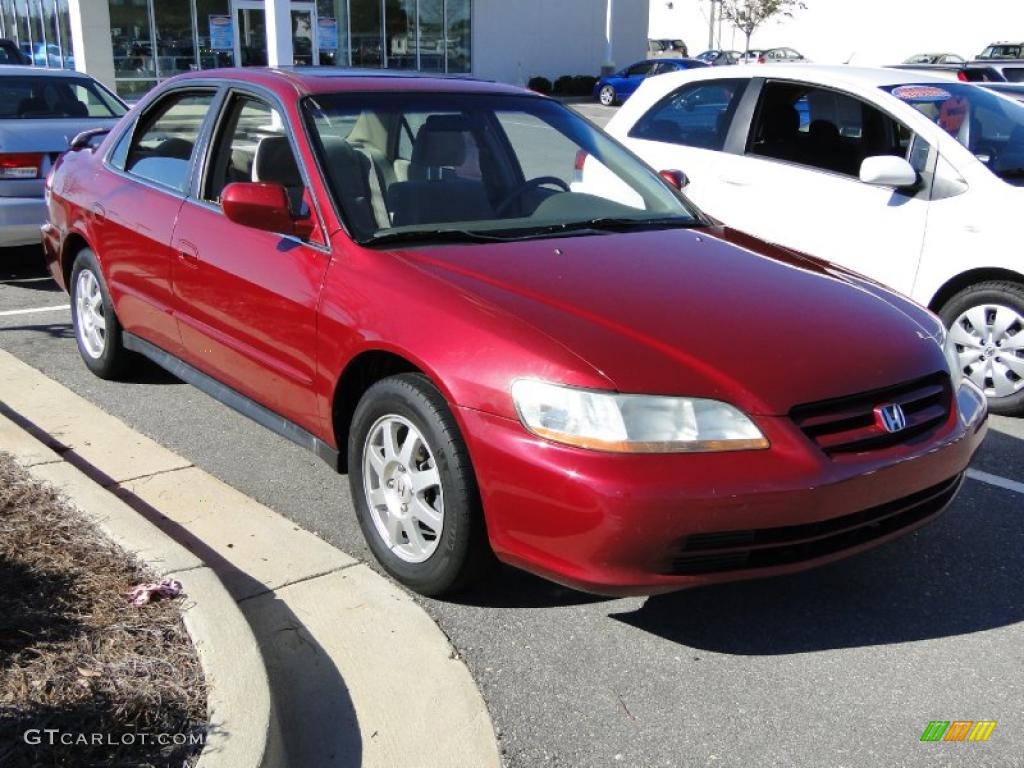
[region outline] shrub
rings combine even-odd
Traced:
[[[553,88],[551,81],[548,78],[540,76],[534,76],[536,77],[531,77],[528,83],[528,88],[534,91],[546,95],[551,95]]]
[[[556,79],[554,86],[554,93],[559,95],[566,96],[573,95],[572,91],[573,87],[573,77],[568,75],[564,75]]]

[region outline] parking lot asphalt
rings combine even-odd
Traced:
[[[655,598],[602,599],[570,591],[508,568],[457,602],[419,600],[466,660],[490,708],[507,764],[516,768],[539,766],[961,766],[1024,767],[1024,494],[970,479],[953,507],[927,528],[865,554],[801,575],[689,591]],[[47,278],[35,248],[5,253],[0,268],[0,346],[189,460],[361,560],[372,561],[356,522],[345,477],[335,475],[319,460],[154,367],[142,367],[128,383],[103,382],[89,374],[77,355],[66,297]],[[1024,421],[993,417],[991,431],[974,468],[1014,481],[1024,480]],[[921,734],[931,720],[997,720],[998,725],[987,743],[921,743]]]

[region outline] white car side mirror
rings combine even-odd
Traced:
[[[917,173],[906,159],[897,156],[885,155],[865,158],[861,165],[859,177],[862,182],[873,185],[886,187],[903,188],[912,187],[918,183],[918,177]]]

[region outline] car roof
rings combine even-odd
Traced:
[[[175,82],[194,80],[228,80],[280,88],[290,88],[302,95],[341,92],[407,91],[531,95],[538,96],[534,92],[518,87],[480,79],[467,75],[444,75],[409,71],[361,69],[323,66],[319,67],[229,68],[190,72],[171,78]]]
[[[948,83],[949,79],[923,73],[897,69],[858,67],[843,65],[799,64],[772,64],[769,71],[764,68],[704,68],[686,71],[691,80],[766,77],[773,79],[787,79],[826,85],[844,84],[849,86],[878,87],[908,83]],[[668,77],[678,77],[673,73]]]
[[[54,69],[42,67],[36,67],[28,65],[5,65],[0,67],[0,77],[9,76],[38,76],[60,78],[83,78],[92,79],[88,74],[74,70],[70,70]]]

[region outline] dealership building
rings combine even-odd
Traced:
[[[38,66],[73,68],[91,74],[126,97],[137,97],[160,81],[183,72],[230,66],[301,65],[382,68],[465,74],[520,84],[537,74],[553,79],[563,75],[596,74],[607,63],[624,65],[645,57],[650,0],[0,0],[0,37],[14,39]]]

